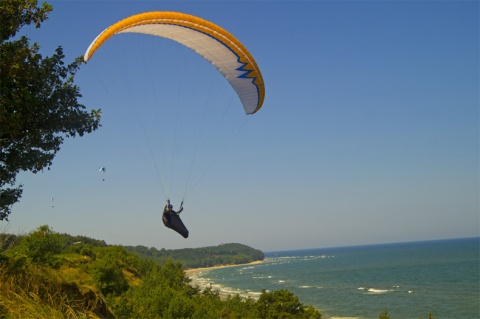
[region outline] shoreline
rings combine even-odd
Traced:
[[[246,292],[238,290],[236,291],[232,290],[233,288],[226,287],[212,282],[208,279],[198,277],[211,270],[218,269],[241,266],[254,265],[261,264],[265,262],[269,258],[265,258],[265,259],[244,264],[240,264],[222,265],[209,267],[197,268],[191,268],[183,271],[185,272],[185,276],[190,279],[189,285],[193,286],[198,286],[201,291],[205,290],[207,288],[211,288],[214,290],[218,290],[220,296],[223,300],[229,297],[228,296],[237,294],[241,297],[245,298],[249,297],[257,301],[261,293],[259,292]],[[331,315],[322,314],[325,319],[361,319],[358,317],[351,316],[346,317]],[[322,309],[318,309],[319,311]]]
[[[184,270],[187,277],[190,277],[200,272],[209,271],[215,269],[227,268],[232,267],[240,266],[253,265],[260,264],[265,262],[267,258],[264,258],[266,259],[254,261],[249,263],[241,264],[237,264],[221,265],[209,267],[197,268],[192,268]]]
[[[197,286],[202,292],[207,288],[211,288],[213,291],[218,290],[221,298],[224,299],[231,295],[239,294],[242,297],[248,297],[258,299],[260,293],[250,292],[245,293],[239,290],[238,291],[232,290],[234,288],[225,287],[219,284],[213,282],[206,278],[200,278],[201,275],[212,270],[217,269],[235,267],[245,266],[250,265],[255,265],[264,263],[267,259],[266,257],[265,259],[243,264],[236,264],[213,266],[212,267],[194,268],[184,270],[185,274],[190,280],[189,285],[193,286]]]

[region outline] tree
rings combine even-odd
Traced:
[[[40,46],[36,43],[30,45],[28,37],[23,36],[16,40],[11,40],[23,26],[33,24],[38,28],[48,17],[48,13],[52,11],[52,7],[44,2],[41,7],[37,7],[37,0],[0,0],[0,77],[0,220],[8,220],[12,205],[20,200],[22,193],[22,185],[15,186],[17,174],[22,171],[30,171],[34,173],[50,168],[54,158],[65,138],[79,136],[92,132],[100,126],[100,110],[85,111],[86,107],[77,101],[81,96],[79,88],[74,83],[75,73],[83,63],[83,59],[79,57],[65,67],[64,60],[63,48],[59,46],[51,57],[43,57],[39,52]]]
[[[47,225],[42,225],[25,237],[22,240],[18,249],[30,260],[34,263],[48,265],[54,267],[58,266],[58,264],[55,256],[62,253],[63,243],[59,234],[55,232]]]
[[[303,305],[293,293],[284,289],[270,292],[262,289],[262,293],[257,302],[257,307],[260,318],[265,319],[294,318],[308,318],[317,319],[321,318],[321,314],[312,307]]]

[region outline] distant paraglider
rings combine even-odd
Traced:
[[[102,167],[99,167],[98,171],[102,173],[105,173],[106,172],[106,168],[104,166],[100,166]],[[105,181],[105,178],[102,178],[102,181]]]

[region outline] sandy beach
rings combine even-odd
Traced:
[[[215,290],[219,290],[220,295],[223,299],[233,294],[238,294],[244,297],[258,298],[259,293],[255,292],[250,293],[246,293],[239,291],[233,290],[230,288],[219,285],[212,282],[205,278],[201,278],[199,277],[205,274],[205,273],[214,269],[252,265],[264,263],[266,259],[262,260],[244,264],[223,265],[210,267],[200,268],[194,268],[185,270],[186,276],[190,278],[191,282],[190,283],[191,286],[198,286],[202,291],[209,287]]]

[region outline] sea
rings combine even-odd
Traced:
[[[305,305],[310,305],[320,310],[324,318],[353,318],[364,319],[376,318],[385,310],[392,319],[429,319],[429,314],[436,319],[471,319],[480,318],[480,238],[455,239],[388,244],[286,251],[267,252],[263,263],[213,269],[197,272],[195,281],[219,290],[224,294],[236,294],[258,298],[262,290],[271,291],[283,289],[289,290]]]

